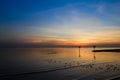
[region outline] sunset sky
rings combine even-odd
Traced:
[[[104,45],[115,46],[120,46],[120,0],[0,0],[0,45],[3,46],[17,45],[22,46],[20,45],[29,46],[51,46],[56,45],[58,46],[65,45],[69,46],[74,45],[72,46],[79,45],[83,46],[96,45],[101,45],[106,46]]]

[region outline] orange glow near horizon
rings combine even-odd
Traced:
[[[35,39],[37,40],[31,40],[31,43],[29,40],[29,43],[36,44],[43,44],[47,45],[45,44],[49,45],[53,46],[51,45],[64,46],[88,46],[90,44],[86,42],[82,42],[77,40],[61,40],[63,39],[59,40],[39,40]]]
[[[103,40],[105,39],[101,40],[103,39],[99,40],[95,39],[97,40],[86,40],[88,39],[84,40],[81,40],[81,41],[78,39],[74,40],[76,39],[69,39],[71,40],[63,39],[52,39],[48,40],[50,39],[44,40],[37,39],[33,39],[30,41],[29,39],[29,43],[34,44],[39,44],[40,46],[40,44],[44,45],[55,46],[88,46],[98,44],[102,45],[100,44],[106,44],[107,42],[107,44],[111,43],[115,44],[113,43],[119,43],[119,40]]]

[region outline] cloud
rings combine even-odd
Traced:
[[[120,30],[119,26],[110,26],[101,21],[99,18],[95,17],[87,16],[87,17],[80,14],[81,13],[80,11],[76,9],[71,9],[73,10],[66,10],[65,15],[59,13],[59,14],[54,16],[56,19],[53,23],[45,27],[38,27],[40,26],[34,27],[34,28],[38,35],[41,35],[53,37],[55,38],[50,38],[44,39],[43,37],[43,40],[57,40],[57,38],[66,40],[71,41],[77,41],[77,40],[81,42],[86,42],[90,43],[91,42],[108,42],[106,41],[112,42],[112,41],[116,42],[120,40],[119,34],[120,34],[119,30]],[[60,12],[63,10],[59,11]],[[112,36],[107,36],[110,35]]]
[[[28,26],[30,27],[20,29],[22,31],[19,31],[19,29],[16,29],[17,30],[15,33],[19,33],[16,36],[18,35],[18,37],[21,36],[21,38],[26,40],[30,42],[37,43],[51,44],[55,42],[55,44],[62,44],[62,42],[68,43],[66,42],[71,42],[76,43],[74,42],[87,43],[98,43],[105,42],[103,43],[110,42],[119,42],[120,40],[120,36],[119,38],[120,32],[120,27],[117,25],[113,25],[105,23],[107,22],[111,22],[110,20],[106,21],[106,18],[110,15],[107,13],[106,6],[107,8],[106,4],[100,4],[92,5],[92,6],[89,4],[75,4],[73,5],[66,5],[66,6],[48,10],[47,11],[39,12],[36,13],[31,16],[34,18],[31,18],[35,24],[35,25]],[[94,13],[96,13],[96,11],[101,14],[93,14]],[[113,16],[110,18],[112,19],[115,17]],[[115,23],[114,21],[111,23]],[[102,12],[102,16],[100,16],[101,15]],[[85,8],[82,7],[84,6]],[[13,32],[14,34],[14,30]]]

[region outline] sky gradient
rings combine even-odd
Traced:
[[[0,41],[1,47],[4,46],[12,45],[25,46],[51,46],[55,45],[60,46],[76,46],[80,45],[83,46],[96,45],[107,46],[105,45],[112,46],[120,46],[120,0],[0,0]]]

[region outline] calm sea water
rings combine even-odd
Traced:
[[[27,72],[27,73],[32,72],[37,72],[55,69],[58,68],[68,67],[75,66],[81,64],[87,64],[92,63],[96,64],[101,63],[117,63],[118,66],[120,62],[120,52],[101,52],[95,53],[91,51],[94,49],[90,48],[81,48],[79,51],[79,48],[13,48],[11,49],[0,49],[0,75],[4,75],[17,74],[19,73],[20,74]],[[71,69],[64,70],[60,70],[46,73],[42,74],[39,74],[39,73],[35,75],[34,76],[35,79],[33,79],[27,76],[27,79],[29,79],[29,78],[33,80],[41,79],[44,80],[50,80],[48,79],[55,80],[70,80],[74,79],[79,78],[79,75],[86,75],[86,69],[84,70],[77,71],[77,68],[76,71],[78,72],[73,71],[73,68],[69,68]],[[78,73],[82,71],[83,73],[82,74]],[[57,76],[61,78],[57,79],[57,77],[54,76]],[[103,49],[102,47],[101,49]],[[59,76],[58,74],[59,72]],[[68,70],[70,71],[67,71]]]

